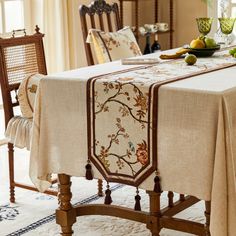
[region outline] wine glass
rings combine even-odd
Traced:
[[[229,33],[230,34],[231,34],[233,30],[234,26],[234,25],[236,18],[229,18],[221,17],[223,18],[218,18],[218,19],[220,23],[220,28],[222,33],[225,34],[225,42],[226,46],[229,45],[230,41]]]
[[[197,23],[199,32],[204,36],[206,35],[210,32],[213,20],[213,18],[209,18],[206,17],[202,18],[196,18]]]

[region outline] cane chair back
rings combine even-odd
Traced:
[[[21,30],[13,31],[12,38],[0,38],[0,83],[1,87],[3,104],[5,119],[5,126],[7,127],[8,123],[15,115],[14,108],[20,105],[19,104],[17,93],[21,82],[27,75],[32,74],[38,73],[46,75],[47,71],[44,50],[43,44],[43,40],[44,34],[40,33],[37,25],[36,28],[36,33],[32,35],[26,35],[25,30]],[[17,187],[25,188],[25,189],[37,191],[35,187],[20,183],[14,181],[14,145],[8,142],[9,156],[9,166],[10,188],[10,201],[15,202],[14,188]],[[15,33],[18,31],[23,31],[25,35],[16,37]],[[49,190],[45,192],[54,195],[58,194],[54,191],[49,191]]]
[[[15,37],[14,32],[11,38],[0,38],[0,78],[2,94],[3,103],[5,115],[5,124],[7,125],[9,121],[14,115],[14,110],[13,108],[19,105],[17,95],[17,91],[21,82],[27,75],[37,73],[43,74],[47,74],[46,64],[43,45],[43,40],[44,34],[40,33],[37,26],[35,35],[26,35],[18,37]]]
[[[86,56],[88,64],[89,65],[94,65],[94,61],[92,52],[90,44],[86,43],[86,41],[88,34],[88,30],[91,28],[95,29],[99,29],[106,32],[114,32],[120,30],[122,27],[121,20],[120,20],[118,4],[116,3],[110,4],[112,5],[107,4],[104,0],[96,0],[89,5],[90,6],[81,5],[79,10],[80,14],[81,24],[84,44]]]

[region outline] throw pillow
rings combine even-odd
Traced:
[[[34,107],[35,97],[37,89],[38,86],[40,81],[44,76],[45,75],[38,74],[34,74],[32,75],[26,76],[25,79],[23,79],[20,85],[18,92],[18,99],[20,106],[21,112],[23,117],[27,118],[31,118],[33,117]]]
[[[126,27],[116,32],[105,32],[98,30],[94,29],[90,29],[88,34],[87,43],[91,43],[93,45],[96,56],[97,57],[98,63],[103,63],[121,59],[138,56],[142,55],[141,51],[138,45],[134,35],[130,27]]]

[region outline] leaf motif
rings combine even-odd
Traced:
[[[37,85],[36,84],[32,84],[32,86],[28,88],[29,92],[32,93],[36,93],[37,89]]]
[[[135,152],[135,148],[132,142],[130,142],[132,141],[128,142],[130,150],[133,152]]]

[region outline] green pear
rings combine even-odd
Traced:
[[[217,45],[214,39],[207,37],[206,36],[204,40],[205,42],[206,48],[213,48],[217,46]]]

